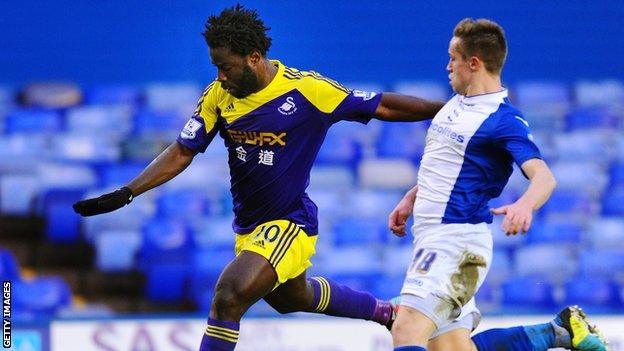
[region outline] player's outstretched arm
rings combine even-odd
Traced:
[[[410,215],[412,215],[413,211],[414,202],[415,202],[418,190],[417,185],[407,192],[400,202],[390,214],[388,218],[388,228],[397,236],[401,237],[406,235],[406,222]]]
[[[132,199],[146,191],[164,183],[173,178],[185,169],[192,161],[196,153],[177,142],[174,142],[159,155],[135,178],[127,185],[113,192],[98,197],[77,202],[73,206],[75,212],[83,216],[90,216],[110,212],[118,209],[130,203]]]
[[[521,231],[524,233],[528,232],[532,222],[532,216],[533,212],[539,209],[548,199],[556,186],[556,180],[554,176],[547,165],[543,160],[534,158],[524,162],[521,167],[523,171],[530,180],[529,186],[523,195],[515,203],[490,210],[494,214],[506,216],[502,224],[502,228],[507,235],[512,234],[516,234]]]
[[[445,104],[437,101],[430,101],[416,97],[392,93],[383,93],[379,104],[374,114],[378,119],[388,121],[419,121],[432,119],[435,115]]]

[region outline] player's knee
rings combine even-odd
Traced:
[[[248,299],[243,290],[238,288],[232,284],[218,284],[213,297],[211,309],[221,318],[229,317],[234,318],[240,318],[244,312],[249,306]]]

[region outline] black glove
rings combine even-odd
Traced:
[[[110,212],[118,209],[130,203],[133,199],[132,191],[127,187],[123,187],[115,191],[99,197],[76,202],[73,206],[75,212],[83,216],[90,216]]]

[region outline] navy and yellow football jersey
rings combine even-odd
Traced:
[[[238,99],[226,92],[218,81],[213,82],[205,89],[194,115],[187,123],[176,141],[196,152],[203,152],[218,132],[223,139],[229,153],[229,162],[235,218],[233,224],[234,233],[248,233],[261,223],[278,219],[290,220],[302,226],[310,236],[318,233],[317,208],[305,192],[309,182],[311,168],[329,127],[341,119],[368,123],[380,102],[381,94],[350,91],[336,82],[313,72],[302,71],[287,67],[278,61],[272,61],[278,68],[277,74],[267,87],[242,99]]]

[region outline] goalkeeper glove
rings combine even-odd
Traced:
[[[105,194],[99,197],[76,202],[73,206],[75,212],[83,216],[91,216],[99,214],[106,213],[116,210],[130,203],[133,199],[132,191],[127,187],[123,187],[111,193]]]

